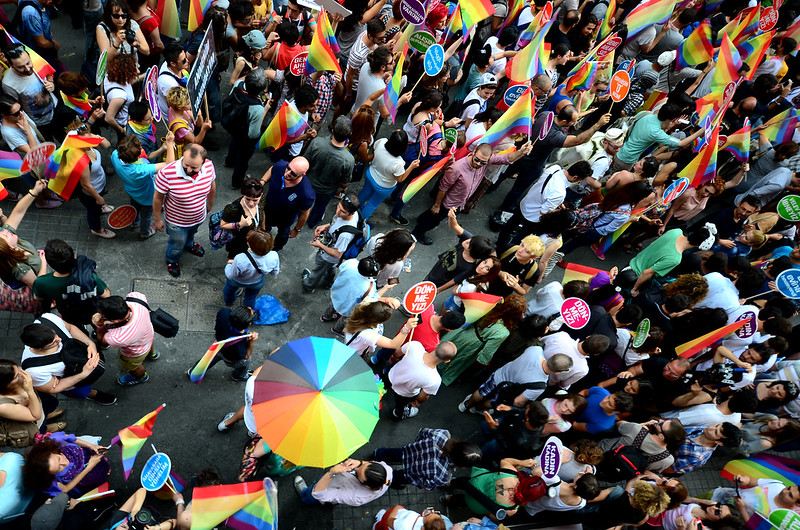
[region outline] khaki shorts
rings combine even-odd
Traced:
[[[141,355],[134,357],[126,356],[119,352],[119,361],[122,369],[128,372],[132,372],[134,370],[138,367],[142,365],[146,357],[153,351],[153,346],[149,351]]]

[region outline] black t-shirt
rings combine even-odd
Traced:
[[[594,334],[601,334],[607,336],[610,342],[609,347],[605,352],[611,352],[615,350],[618,342],[617,338],[616,327],[612,318],[605,310],[602,306],[596,305],[590,306],[590,318],[588,323],[581,329],[572,329],[565,326],[561,330],[565,331],[572,337],[579,340],[583,340]]]
[[[222,308],[217,313],[215,325],[215,337],[217,341],[220,341],[234,337],[241,336],[240,331],[233,328],[230,323],[231,308]],[[230,345],[224,346],[221,350],[221,354],[227,359],[233,361],[245,358],[247,354],[248,340],[242,340]]]
[[[473,237],[473,234],[465,230],[459,237],[459,244],[440,255],[437,262],[425,278],[425,280],[431,281],[439,287],[451,280],[457,285],[470,276],[474,272],[477,262],[468,262],[463,256],[463,242]]]
[[[520,176],[525,175],[529,178],[536,178],[542,174],[547,159],[552,154],[553,150],[563,147],[568,135],[563,130],[557,123],[553,123],[547,134],[542,140],[538,140],[534,145],[530,153],[513,164],[514,170],[520,171]],[[532,137],[536,138],[544,125],[546,112],[540,112],[534,120],[532,128]]]
[[[733,216],[735,207],[734,206],[723,209],[715,214],[710,221],[717,227],[717,237],[720,239],[733,239],[741,230],[747,218],[742,218],[739,222],[735,221]]]
[[[508,457],[522,459],[528,458],[533,454],[537,454],[542,450],[543,442],[541,435],[541,429],[531,430],[525,424],[525,410],[513,408],[511,412],[501,418],[499,427],[495,431],[494,435],[503,450],[503,456]]]
[[[507,251],[508,256],[501,258],[501,270],[519,278],[519,283],[535,287],[539,275],[537,259],[533,259],[528,263],[524,265],[518,262],[514,254],[517,247],[513,247]],[[513,289],[507,285],[499,276],[488,286],[487,293],[504,297],[514,293]]]
[[[567,35],[561,31],[558,27],[554,27],[552,30],[548,32],[545,38],[545,42],[550,44],[552,49],[557,45],[561,43],[566,44],[571,47],[571,43]]]
[[[664,369],[671,359],[663,356],[652,356],[642,362],[643,376],[653,383],[655,400],[661,410],[674,408],[671,404],[673,399],[687,392],[687,384],[684,377],[675,381],[671,381],[666,379],[663,374]]]
[[[630,497],[627,492],[617,498],[599,503],[599,510],[595,512],[596,516],[595,520],[602,521],[604,525],[611,527],[621,524],[636,524],[642,521],[646,517],[645,513],[638,509],[633,507],[630,502]]]

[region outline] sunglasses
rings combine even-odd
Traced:
[[[18,111],[9,113],[8,116],[17,117],[18,117],[21,115],[22,111],[21,107]]]
[[[476,157],[478,156],[473,156],[473,160],[475,164],[479,166],[483,166],[488,164],[488,158],[487,160],[483,160]]]
[[[12,47],[5,51],[5,55],[10,58],[16,58],[20,57],[25,50],[24,46],[20,45]]]
[[[124,13],[112,13],[111,16],[112,18],[117,19],[127,19],[129,15]]]
[[[304,176],[306,174],[298,174],[291,170],[291,169],[287,168],[287,175],[285,175],[285,178],[290,177],[292,177],[287,179],[290,180],[295,180]]]

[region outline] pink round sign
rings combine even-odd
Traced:
[[[568,327],[572,329],[580,329],[587,325],[590,319],[590,308],[587,302],[581,299],[573,297],[565,300],[562,304],[560,311],[561,316]]]
[[[543,140],[548,134],[553,124],[554,118],[554,112],[548,112],[544,115],[542,126],[539,133],[538,138],[539,140]]]

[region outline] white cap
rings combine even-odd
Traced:
[[[675,61],[677,54],[676,50],[672,50],[661,53],[657,60],[658,64],[663,67],[667,67]]]
[[[496,86],[498,83],[496,76],[490,73],[484,73],[481,78],[479,84],[478,82],[478,87],[486,86],[488,85],[492,85]]]

